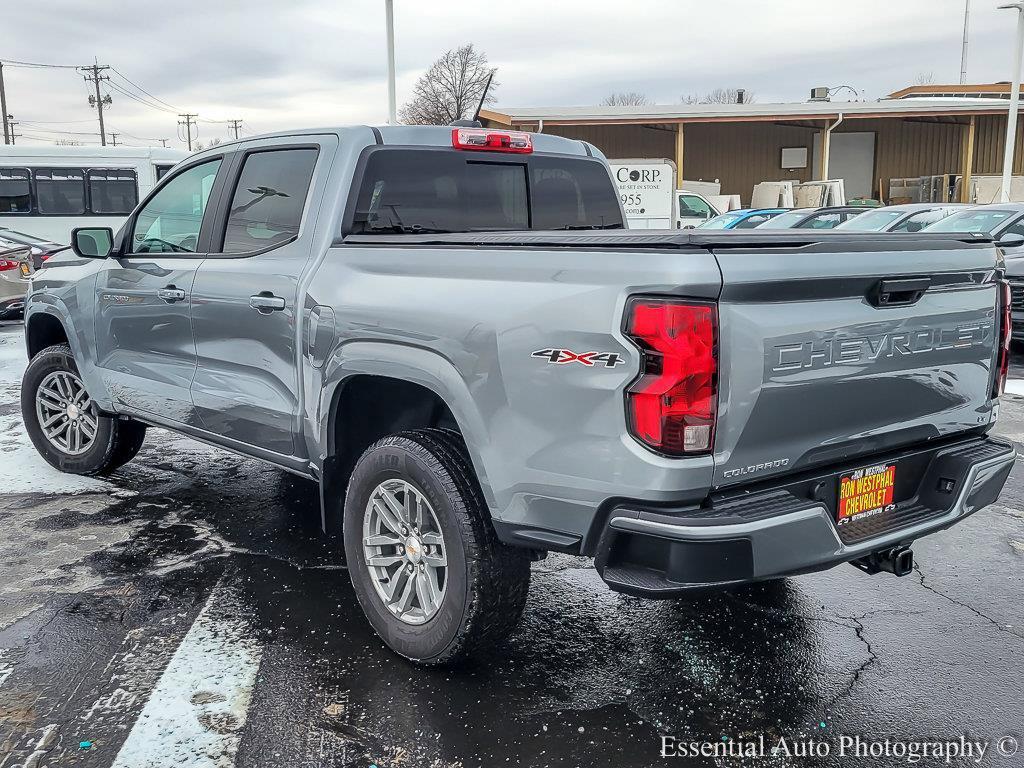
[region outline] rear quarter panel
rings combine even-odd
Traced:
[[[717,296],[721,280],[713,256],[706,251],[625,253],[618,250],[339,246],[329,249],[310,288],[314,302],[334,307],[339,343],[322,371],[325,396],[317,419],[325,429],[330,394],[344,378],[366,371],[409,378],[433,389],[448,402],[462,429],[492,512],[497,519],[577,534],[585,533],[598,504],[611,497],[673,500],[702,498],[711,482],[711,457],[668,460],[642,447],[626,434],[624,388],[638,375],[639,351],[620,333],[625,299],[632,294],[668,294],[706,299]],[[618,365],[555,364],[532,353],[546,349],[616,353],[626,362]]]

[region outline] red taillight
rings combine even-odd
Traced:
[[[672,455],[687,455],[711,452],[713,445],[717,400],[717,310],[715,305],[663,299],[644,298],[632,300],[628,306],[625,332],[641,348],[643,355],[641,375],[627,388],[626,397],[629,427],[634,437],[661,453]]]
[[[452,143],[454,148],[465,150],[477,150],[516,153],[533,153],[532,138],[529,133],[513,131],[497,131],[489,129],[463,128],[453,128],[452,133]]]
[[[1011,309],[1012,298],[1009,282],[1005,280],[999,280],[997,284],[1000,289],[997,294],[1000,300],[997,309],[1000,318],[999,333],[999,346],[997,358],[997,368],[996,379],[993,386],[993,396],[998,397],[1004,393],[1008,373],[1010,354],[1012,324]]]
[[[5,259],[0,259],[0,271],[6,271],[19,268],[19,262]]]

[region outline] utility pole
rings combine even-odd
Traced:
[[[166,148],[167,144],[167,139],[164,139],[162,138],[157,140],[161,141],[162,147]]]
[[[968,48],[969,26],[971,0],[965,0],[965,5],[963,33],[960,80],[960,84],[966,84],[966,64]]]
[[[1024,2],[1017,2],[999,6],[1000,9],[1014,10],[1018,11],[1016,43],[1013,64],[1013,73],[1007,122],[1006,141],[1004,152],[1001,189],[1001,202],[1005,203],[1010,201],[1010,193],[1018,118],[1021,80],[1021,67],[1024,56]]]
[[[13,116],[8,114],[7,119],[8,117],[7,123],[9,127],[10,135],[10,143],[12,146],[16,144],[15,139],[21,135],[14,132],[14,127],[20,123],[11,119]]]
[[[100,131],[101,145],[106,147],[106,138],[103,114],[104,106],[109,106],[112,102],[110,95],[101,96],[100,89],[101,81],[111,79],[102,73],[111,68],[106,65],[99,65],[94,61],[94,65],[77,68],[84,73],[84,79],[93,83],[95,90],[95,96],[89,95],[89,104],[97,109]]]
[[[116,147],[117,145],[117,139],[118,133],[113,133],[112,131],[111,135],[112,139],[112,146]]]
[[[4,139],[4,145],[10,143],[10,129],[8,124],[9,120],[7,109],[5,87],[3,73],[3,65],[0,61],[0,115],[2,115]]]
[[[228,120],[231,124],[230,128],[233,132],[235,141],[239,139],[239,134],[240,126],[243,121],[244,120],[236,119],[234,120]]]
[[[396,100],[394,30],[393,0],[385,0],[388,68],[388,124],[393,125],[397,124],[397,105]]]
[[[178,114],[178,117],[183,118],[178,124],[178,125],[186,128],[186,138],[188,150],[192,152],[192,128],[196,123],[195,118],[199,115],[191,113]]]

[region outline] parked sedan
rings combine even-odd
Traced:
[[[972,206],[960,203],[913,203],[888,206],[872,209],[856,219],[846,222],[837,228],[846,231],[877,232],[917,232],[949,216]]]
[[[42,263],[57,253],[67,250],[70,246],[50,241],[22,232],[4,227],[0,227],[0,249],[8,246],[25,245],[30,246],[32,250],[32,256],[35,270],[41,267]]]
[[[749,229],[757,227],[770,219],[787,212],[792,209],[778,208],[774,209],[740,209],[721,214],[712,218],[697,226],[698,229],[718,229],[722,230],[743,229]]]
[[[20,244],[15,248],[0,246],[0,321],[19,317],[23,311],[30,278],[34,271],[31,259],[31,248]]]
[[[864,213],[867,209],[863,207],[847,206],[833,206],[829,207],[793,209],[777,216],[757,227],[761,229],[832,229]]]

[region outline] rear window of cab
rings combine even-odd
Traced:
[[[350,231],[360,234],[387,233],[444,233],[562,229],[616,229],[624,227],[618,194],[605,165],[596,159],[548,155],[488,156],[487,152],[469,152],[447,149],[378,148],[365,158]]]

